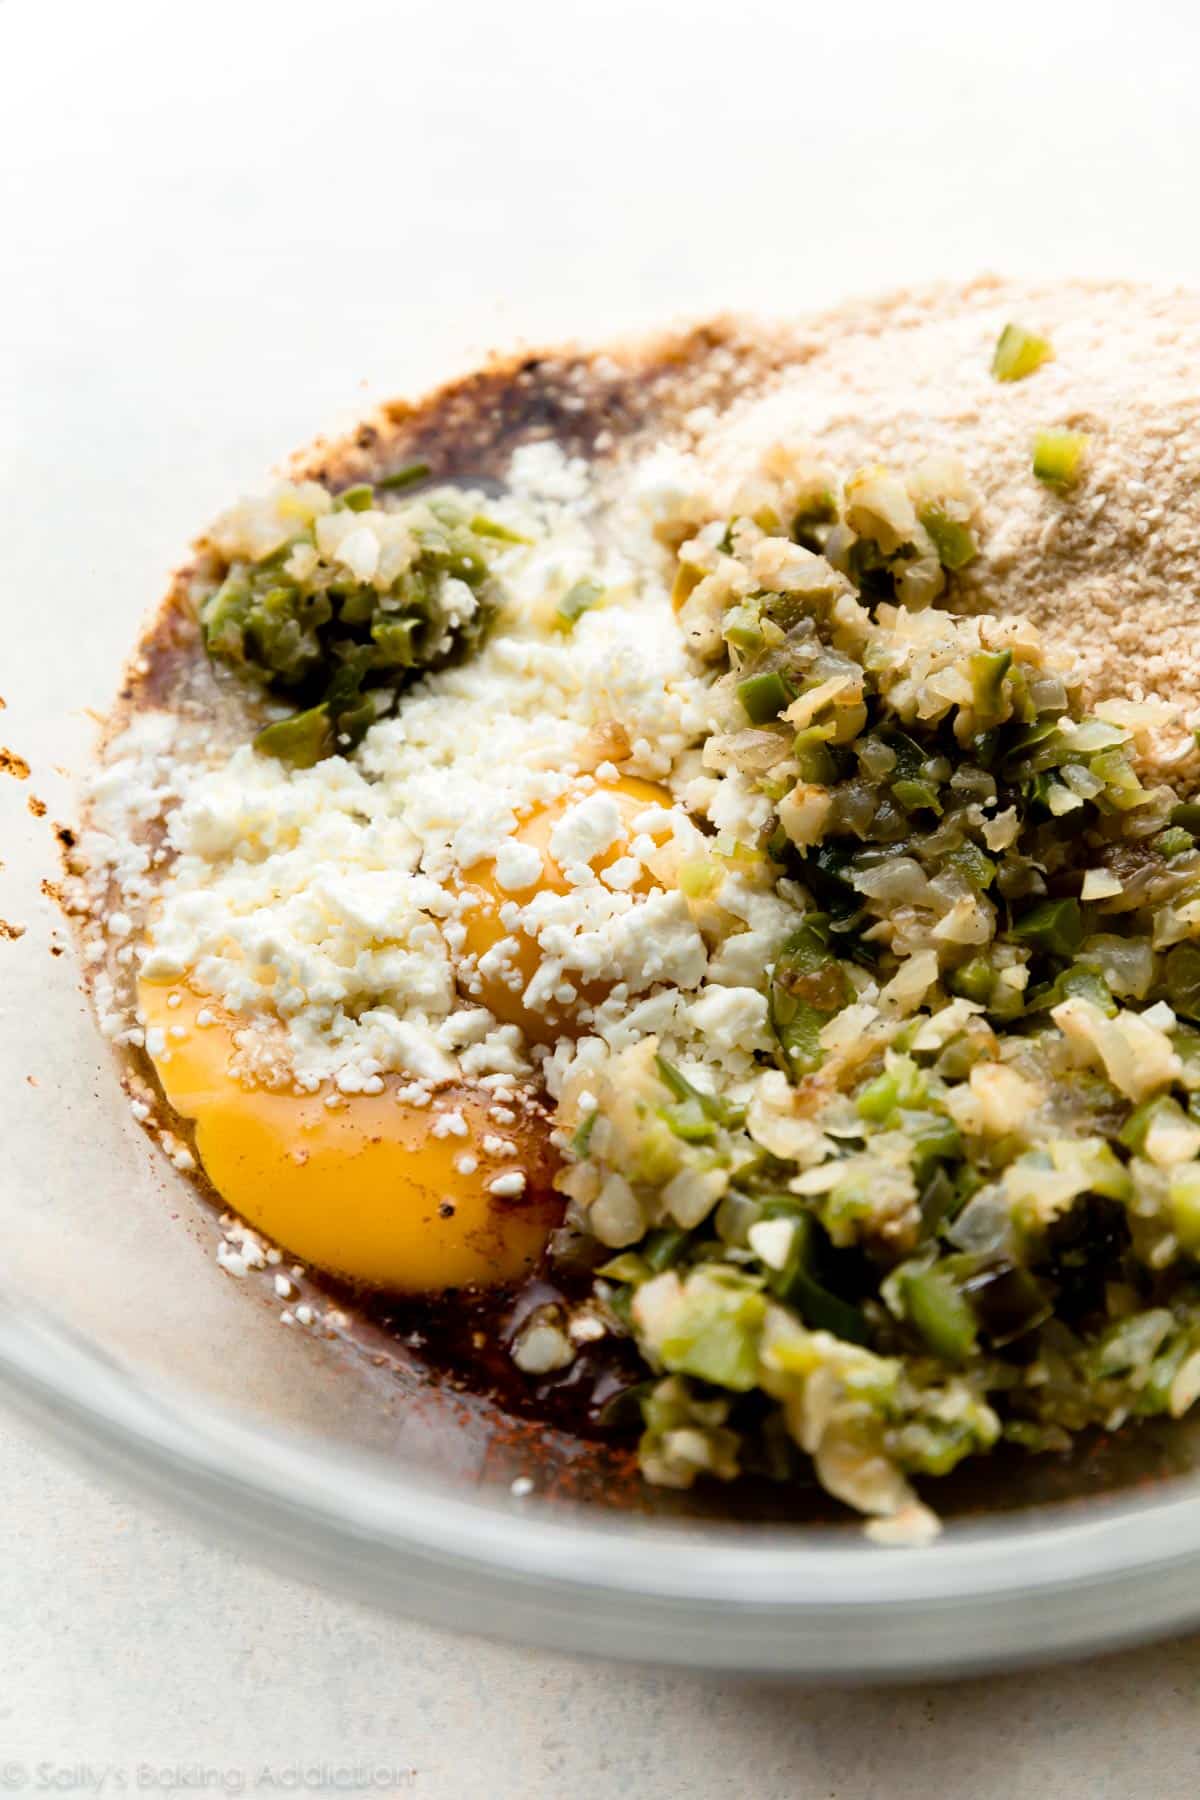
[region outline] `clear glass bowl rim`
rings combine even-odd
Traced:
[[[1135,1642],[1183,1628],[1200,1617],[1200,1483],[1184,1477],[1156,1496],[1113,1499],[1073,1518],[1044,1508],[982,1523],[955,1524],[928,1550],[885,1550],[842,1532],[812,1530],[801,1545],[777,1527],[758,1528],[743,1538],[715,1527],[622,1521],[537,1504],[536,1497],[490,1504],[366,1454],[333,1461],[314,1441],[264,1428],[175,1389],[150,1383],[23,1300],[0,1291],[0,1394],[45,1433],[98,1470],[286,1571],[383,1607],[443,1625],[554,1649],[708,1669],[844,1682],[972,1673]]]

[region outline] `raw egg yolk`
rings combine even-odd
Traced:
[[[569,793],[532,811],[512,835],[517,843],[534,848],[541,857],[541,872],[529,888],[513,894],[500,887],[493,859],[482,861],[466,872],[464,885],[472,904],[461,916],[467,933],[463,951],[478,959],[510,937],[516,943],[501,973],[480,973],[478,990],[471,993],[502,1022],[518,1025],[532,1042],[551,1042],[570,1026],[578,1004],[598,1005],[607,995],[606,983],[572,983],[578,990],[577,1001],[536,1011],[526,1006],[523,995],[543,959],[537,940],[523,931],[510,932],[501,920],[500,909],[505,903],[528,901],[534,893],[547,890],[562,894],[573,891],[550,850],[550,839],[561,818],[580,798],[579,792]],[[618,804],[625,834],[590,866],[599,874],[626,852],[635,820],[649,808],[671,809],[674,800],[663,787],[634,777],[622,777],[593,789],[611,794]],[[659,885],[645,868],[628,892],[645,895]]]
[[[166,1098],[178,1113],[193,1122],[198,1155],[213,1187],[232,1210],[304,1262],[371,1287],[411,1293],[516,1280],[533,1267],[561,1214],[561,1202],[550,1188],[555,1162],[546,1121],[537,1111],[514,1100],[515,1124],[495,1122],[496,1096],[484,1089],[460,1087],[443,1090],[424,1107],[398,1100],[395,1080],[377,1095],[332,1096],[330,1086],[306,1095],[243,1085],[229,1070],[237,1021],[185,985],[141,982],[138,995],[148,1032],[161,1031],[164,1046],[153,1058]],[[525,1178],[521,1194],[501,1196],[489,1191],[496,1178],[518,1172]],[[498,1145],[513,1145],[516,1154],[498,1154]]]

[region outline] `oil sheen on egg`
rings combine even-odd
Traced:
[[[444,1090],[423,1107],[398,1099],[396,1081],[376,1095],[332,1096],[329,1087],[306,1095],[245,1085],[230,1072],[235,1021],[186,985],[141,982],[138,1001],[149,1033],[166,1045],[153,1058],[167,1101],[194,1126],[196,1147],[207,1177],[229,1208],[304,1262],[369,1286],[407,1294],[514,1281],[534,1266],[562,1209],[550,1186],[555,1161],[545,1120],[538,1112],[515,1105],[516,1123],[495,1122],[496,1098],[489,1090],[463,1086]],[[489,1189],[498,1177],[520,1171],[526,1179],[521,1195],[496,1196]],[[500,1143],[511,1146],[516,1154],[499,1154]]]
[[[498,880],[495,862],[491,858],[467,870],[464,883],[472,902],[462,919],[466,930],[465,952],[478,959],[512,934],[516,945],[504,975],[480,975],[478,999],[500,1021],[519,1026],[531,1041],[546,1043],[571,1030],[579,1003],[598,1004],[606,997],[605,985],[583,985],[576,1003],[532,1011],[524,1002],[524,992],[542,960],[538,944],[524,932],[510,934],[499,915],[503,904],[546,889],[563,895],[572,891],[560,866],[550,852],[550,840],[557,824],[579,795],[571,793],[534,809],[513,834],[515,841],[536,850],[543,860],[540,873],[529,891],[518,896],[504,890]],[[599,786],[617,801],[626,834],[591,865],[599,874],[625,853],[637,819],[650,808],[672,808],[672,797],[665,788],[635,777],[625,776]],[[643,896],[656,887],[654,877],[645,869],[630,891]]]

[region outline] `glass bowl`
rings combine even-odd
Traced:
[[[1092,1440],[1069,1458],[991,1458],[936,1487],[946,1533],[925,1550],[882,1550],[816,1492],[655,1494],[639,1486],[628,1450],[578,1442],[429,1378],[418,1347],[330,1326],[283,1326],[270,1270],[236,1279],[216,1263],[217,1214],[140,1132],[85,1000],[68,930],[55,900],[61,835],[78,814],[72,784],[88,762],[97,715],[109,707],[145,601],[161,588],[161,541],[103,498],[99,473],[84,535],[22,532],[13,547],[12,596],[52,595],[52,603],[22,602],[0,677],[4,867],[0,872],[0,1071],[6,1099],[0,1198],[0,1394],[67,1446],[129,1485],[297,1574],[429,1620],[554,1648],[716,1669],[835,1680],[957,1673],[1099,1648],[1182,1627],[1200,1618],[1200,1428],[1181,1424]],[[460,445],[465,474],[533,431],[583,429],[546,364],[534,361],[473,401],[476,437]],[[187,477],[164,469],[149,489],[172,496],[168,519],[192,498]],[[619,412],[644,402],[646,367],[630,366]],[[442,400],[458,432],[463,408]]]

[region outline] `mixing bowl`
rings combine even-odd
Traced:
[[[1070,1458],[992,1458],[938,1487],[947,1530],[926,1550],[881,1550],[814,1490],[652,1494],[638,1485],[627,1448],[581,1443],[430,1379],[418,1345],[283,1324],[270,1281],[234,1278],[216,1263],[217,1215],[141,1134],[90,1014],[55,888],[62,831],[78,816],[74,786],[152,589],[126,560],[117,516],[62,544],[24,534],[13,576],[0,720],[4,863],[0,876],[0,1068],[6,1101],[0,1188],[0,1394],[58,1440],[133,1489],[293,1571],[385,1606],[470,1630],[581,1652],[822,1679],[880,1678],[1006,1665],[1148,1637],[1200,1618],[1200,1428],[1182,1424],[1092,1440]],[[400,417],[418,454],[436,440],[440,466],[494,475],[515,444],[549,431],[589,453],[600,433],[644,427],[693,357],[712,347],[703,333],[613,364],[581,403],[577,360],[545,358],[493,370]]]

